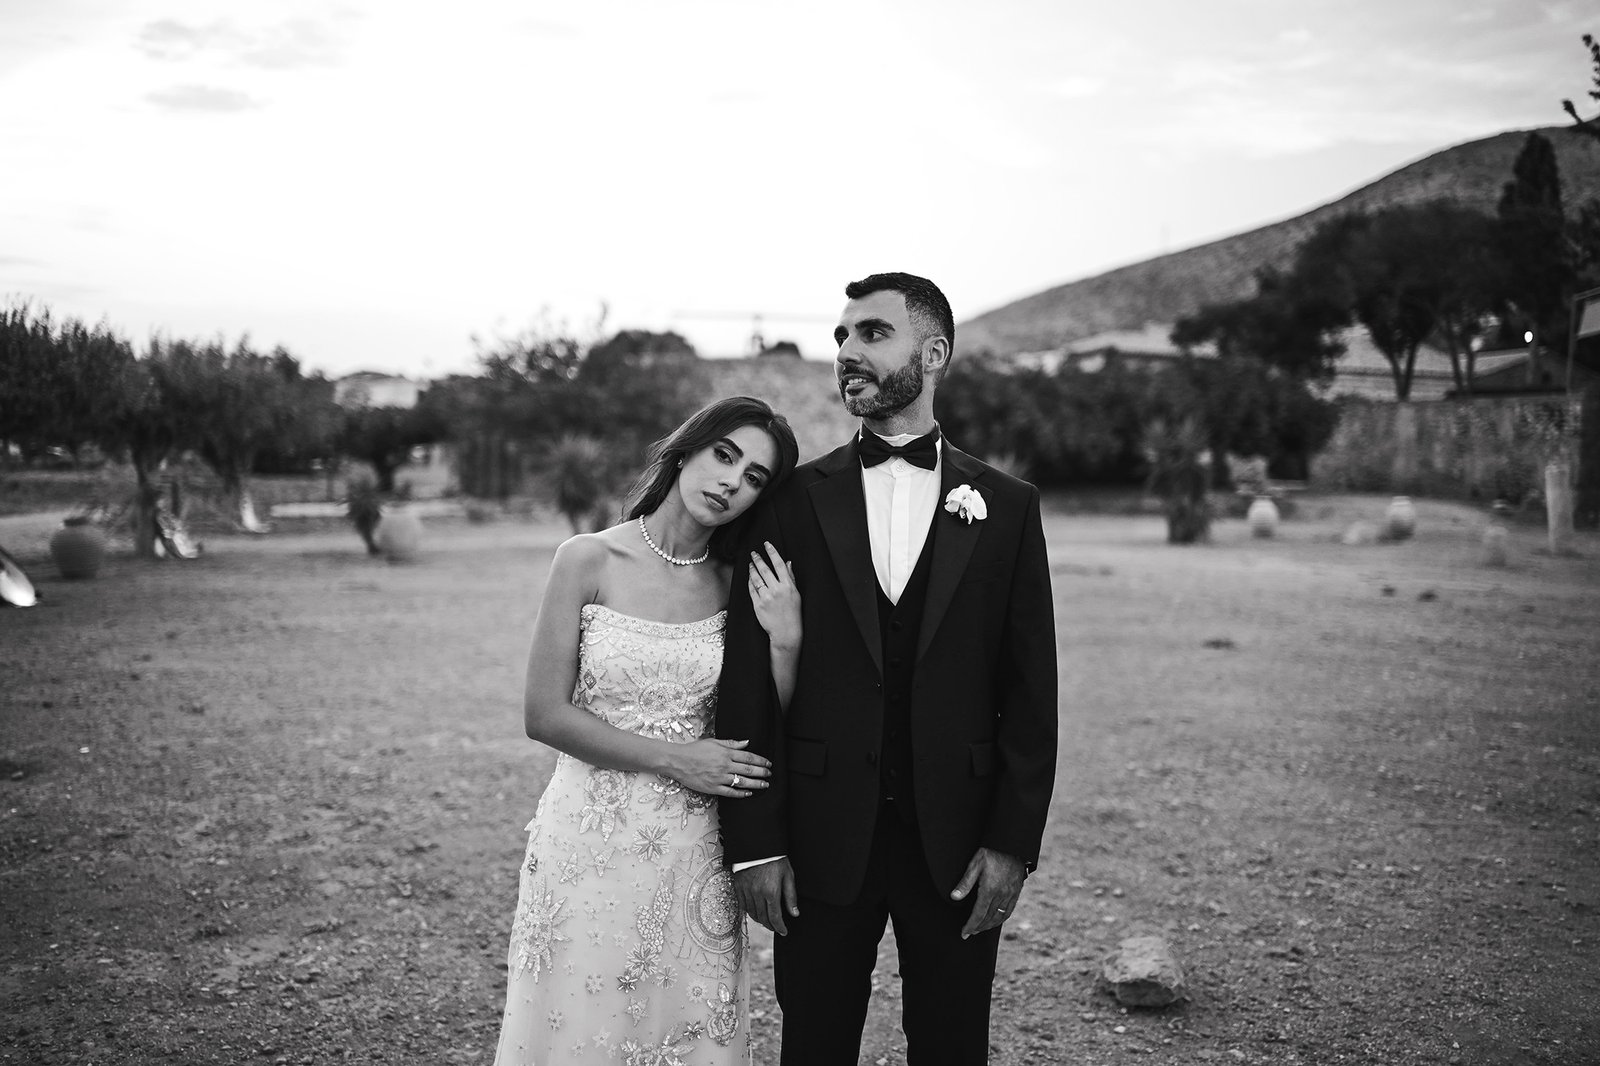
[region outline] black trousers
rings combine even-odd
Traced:
[[[959,932],[969,916],[973,895],[957,904],[934,886],[915,827],[887,804],[879,810],[866,882],[858,900],[844,907],[805,897],[804,871],[797,871],[800,916],[786,919],[788,934],[776,938],[774,961],[776,994],[782,1011],[782,1066],[856,1066],[871,991],[870,980],[886,921],[892,921],[899,955],[908,1066],[970,1066],[987,1062],[991,995],[1001,929],[996,928],[963,940]]]

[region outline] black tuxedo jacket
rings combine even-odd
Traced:
[[[1057,730],[1057,680],[1053,606],[1037,488],[982,463],[944,442],[937,533],[918,643],[910,715],[916,821],[935,885],[948,894],[980,845],[1036,864],[1054,779]],[[761,508],[753,523],[753,544],[769,539],[793,565],[803,601],[804,634],[796,688],[787,712],[780,710],[771,680],[767,635],[754,616],[743,571],[733,580],[717,714],[718,737],[750,740],[750,749],[774,761],[773,786],[748,798],[719,804],[726,863],[789,855],[801,894],[841,905],[854,901],[863,883],[879,802],[879,763],[883,739],[882,642],[857,442],[852,442],[801,467]],[[968,484],[984,498],[988,517],[969,523],[942,508],[950,489]]]

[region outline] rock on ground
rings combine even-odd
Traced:
[[[1117,951],[1106,958],[1102,966],[1101,982],[1122,1005],[1137,1007],[1163,1007],[1186,997],[1184,975],[1175,955],[1163,938],[1155,936],[1129,937],[1121,941]]]

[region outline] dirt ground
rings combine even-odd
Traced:
[[[1509,567],[1481,564],[1481,512],[1422,500],[1418,536],[1405,543],[1344,546],[1337,535],[1354,518],[1381,516],[1383,499],[1310,497],[1274,540],[1252,540],[1241,521],[1220,522],[1209,546],[1167,547],[1159,519],[1047,514],[1063,673],[1060,768],[1046,850],[1002,944],[993,1029],[994,1063],[1463,1063],[1594,1064],[1600,1056],[1600,539],[1583,538],[1577,557],[1549,556],[1536,526],[1514,529]],[[559,526],[515,520],[431,522],[421,558],[403,566],[367,558],[353,532],[332,522],[255,538],[209,536],[202,560],[148,564],[120,552],[89,582],[56,579],[44,545],[59,515],[0,518],[0,543],[22,560],[45,596],[39,607],[0,614],[0,1063],[489,1063],[498,1023],[522,832],[554,758],[521,736],[519,699],[525,644]],[[1099,962],[1123,936],[1161,933],[1187,967],[1190,1000],[1165,1010],[1126,1012],[1095,985]],[[903,1063],[891,950],[886,943],[862,1063]],[[776,1062],[777,1015],[763,935],[756,936],[756,1062]]]

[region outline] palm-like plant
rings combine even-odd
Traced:
[[[606,525],[602,506],[612,493],[612,478],[606,448],[600,440],[586,435],[568,434],[557,439],[546,454],[546,476],[558,510],[566,517],[575,533],[595,530]]]
[[[1208,442],[1203,426],[1197,417],[1190,415],[1176,419],[1156,418],[1147,425],[1144,439],[1146,456],[1150,469],[1148,488],[1162,499],[1168,526],[1168,542],[1176,544],[1190,544],[1204,539],[1209,535],[1210,511],[1207,495],[1209,473],[1202,458],[1207,452]]]
[[[349,484],[345,501],[346,515],[365,544],[370,555],[378,555],[381,551],[374,534],[382,517],[382,505],[384,497],[371,479],[356,479]]]

